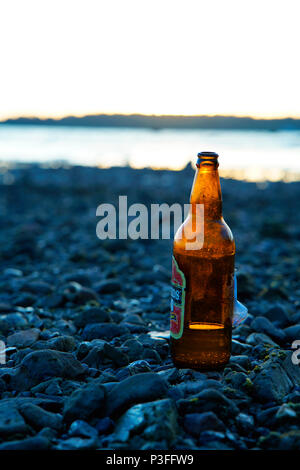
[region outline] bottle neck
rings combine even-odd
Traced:
[[[196,204],[204,204],[204,220],[211,219],[217,220],[222,218],[222,198],[219,174],[218,169],[218,162],[217,159],[208,162],[206,161],[198,161],[191,194],[190,201],[193,214],[196,209]]]

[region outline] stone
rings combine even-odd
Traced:
[[[197,437],[204,431],[208,430],[212,430],[224,432],[226,429],[223,423],[213,412],[209,411],[210,412],[198,413],[194,413],[186,414],[184,418],[184,427],[186,431],[193,436]]]
[[[71,422],[78,419],[85,420],[92,416],[96,415],[100,416],[104,414],[104,409],[106,397],[105,389],[103,385],[98,385],[96,386],[91,383],[80,388],[74,391],[70,397],[68,397],[65,403],[63,412],[64,420],[68,422]]]
[[[177,368],[174,367],[172,368],[160,371],[158,373],[161,377],[169,383],[172,384],[176,383],[179,380],[180,374]]]
[[[178,401],[178,405],[181,413],[186,414],[211,411],[215,413],[218,417],[226,419],[229,417],[234,417],[239,413],[239,409],[233,401],[229,399],[221,392],[217,390],[213,389],[206,389],[201,392],[195,396],[187,399],[183,399]]]
[[[76,315],[74,319],[74,323],[77,328],[82,328],[89,324],[101,323],[110,322],[111,318],[108,312],[102,308],[98,307],[94,307],[92,308],[84,309]]]
[[[99,434],[103,434],[110,433],[113,429],[115,425],[114,421],[110,418],[109,417],[105,417],[98,420],[95,426]]]
[[[163,399],[152,402],[134,405],[123,414],[117,422],[114,434],[114,440],[118,442],[127,442],[137,435],[148,442],[155,441],[161,442],[165,440],[171,446],[176,437],[177,429],[177,413],[176,408],[171,399]]]
[[[277,412],[279,408],[279,406],[272,406],[264,410],[258,412],[256,418],[258,424],[262,426],[267,426],[271,428],[275,425],[275,417]]]
[[[36,405],[31,403],[25,403],[19,406],[19,410],[22,415],[27,423],[29,424],[35,429],[39,430],[47,427],[59,430],[62,428],[62,415],[58,414],[47,411]]]
[[[296,411],[292,409],[289,405],[285,404],[281,405],[276,414],[275,417],[280,422],[293,420],[297,419],[297,415]]]
[[[265,334],[273,339],[278,342],[283,342],[286,338],[286,336],[284,332],[276,327],[271,322],[268,318],[262,316],[258,316],[253,320],[251,324],[251,328],[256,331],[256,332]]]
[[[19,450],[34,451],[45,450],[49,449],[51,445],[50,441],[46,438],[38,435],[35,436],[26,438],[27,439],[21,440],[11,441],[0,444],[0,451],[3,450],[11,451],[12,450]]]
[[[74,379],[75,378],[80,378],[86,375],[87,370],[87,366],[82,365],[71,353],[67,353],[51,350],[44,350],[26,353],[19,366],[14,369],[7,370],[7,382],[9,390],[23,391],[28,390],[39,383],[44,381],[52,377],[58,377]]]
[[[283,365],[283,361],[280,357],[280,352],[275,353],[275,350],[272,356],[262,365],[257,373],[254,372],[251,378],[253,382],[254,388],[253,390],[254,394],[259,401],[266,402],[279,402],[289,393],[293,386],[293,383],[291,379],[288,375]],[[287,364],[285,368],[289,368]]]
[[[1,331],[1,329],[5,335],[5,331],[22,329],[26,328],[27,325],[28,327],[28,322],[24,315],[18,312],[14,313],[12,313],[1,315],[0,331]],[[2,330],[2,328],[1,323],[4,322],[3,324],[5,328]],[[6,330],[7,326],[9,328]]]
[[[46,295],[52,293],[53,289],[53,285],[52,287],[49,283],[42,281],[30,281],[23,285],[22,290],[27,291],[25,292],[30,292],[37,295]]]
[[[73,437],[78,437],[94,438],[98,436],[98,430],[91,426],[86,422],[82,420],[75,420],[71,425],[69,429],[68,434]]]
[[[152,372],[145,373],[142,373],[129,377],[116,385],[109,393],[107,399],[107,403],[106,414],[109,416],[119,415],[129,407],[134,404],[152,401],[156,399],[164,397],[166,395],[168,388],[166,383],[159,375]]]
[[[289,323],[289,317],[286,312],[284,308],[281,306],[274,306],[265,312],[265,317],[269,319],[275,326],[282,328],[286,327]]]
[[[7,342],[8,346],[20,348],[25,348],[30,346],[38,340],[40,334],[40,330],[36,328],[31,329],[19,331],[9,336],[8,335]]]
[[[51,350],[43,350],[41,351],[34,351],[26,356],[21,363],[21,368],[36,382],[42,381],[50,377],[77,378],[85,374],[86,369],[82,365],[71,353],[69,353]]]
[[[138,373],[147,372],[151,372],[151,368],[148,362],[144,360],[139,360],[133,362],[128,365],[128,369],[131,375],[140,374]]]
[[[232,339],[232,354],[237,355],[241,355],[245,354],[250,353],[251,349],[252,349],[250,345],[248,344],[242,343],[234,339]]]
[[[59,441],[59,442],[55,447],[56,450],[85,450],[97,448],[98,444],[98,443],[97,439],[93,438],[92,438],[71,437],[71,438],[64,440]]]
[[[296,340],[300,340],[300,324],[298,324],[296,325],[290,326],[284,329],[283,331],[288,341],[291,343]]]
[[[81,286],[79,283],[75,282],[71,282],[66,285],[64,290],[63,293],[66,298],[70,301],[76,304],[80,305],[84,305],[88,302],[92,301],[96,301],[97,303],[101,302],[98,295],[93,289],[86,287]]]
[[[266,345],[271,347],[278,348],[279,348],[279,345],[276,343],[269,337],[266,334],[262,333],[252,333],[247,337],[246,341],[249,345],[254,346],[258,344]]]
[[[96,289],[98,293],[105,294],[111,294],[117,292],[121,289],[121,285],[119,281],[116,279],[108,279],[100,282],[95,286],[95,290]]]
[[[94,346],[90,349],[87,355],[82,358],[82,361],[90,367],[98,368],[102,365],[111,363],[115,366],[120,367],[124,366],[128,364],[128,357],[124,352],[117,348],[111,345],[107,342],[102,340],[98,340],[93,342]]]
[[[251,361],[250,361],[248,356],[244,355],[237,355],[235,356],[231,356],[230,361],[231,364],[238,364],[244,368],[246,370],[250,370],[251,366]]]
[[[88,324],[84,329],[82,334],[82,338],[86,341],[90,341],[94,339],[101,339],[110,340],[117,337],[128,334],[129,330],[125,327],[121,325],[113,323],[96,323],[92,324]]]
[[[44,349],[51,349],[63,352],[73,352],[76,346],[76,342],[73,336],[66,335],[62,335],[62,336],[55,337],[50,339],[46,341],[39,341],[32,345],[32,349],[37,349],[35,350]]]
[[[9,398],[8,400],[2,400],[0,403],[0,437],[4,438],[11,435],[18,434],[25,434],[28,432],[28,428],[23,417],[18,410],[15,402],[11,402]]]
[[[230,384],[230,386],[234,388],[234,389],[246,391],[251,391],[253,384],[251,380],[247,375],[247,374],[243,372],[239,372],[233,371],[227,374],[225,378],[225,381]]]
[[[126,353],[130,361],[133,361],[141,359],[144,350],[143,346],[140,342],[135,339],[129,339],[125,341],[123,345],[123,349]]]
[[[239,430],[243,432],[248,434],[253,430],[254,426],[254,420],[253,416],[250,415],[245,413],[240,413],[236,416],[235,421]]]

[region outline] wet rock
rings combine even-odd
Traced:
[[[108,395],[107,401],[106,414],[109,416],[119,415],[130,406],[137,403],[141,403],[151,401],[165,396],[167,392],[167,385],[165,381],[155,373],[143,373],[129,377],[116,385]]]
[[[198,437],[202,432],[207,430],[224,431],[226,429],[222,421],[212,412],[206,412],[202,413],[196,413],[186,414],[184,418],[184,427],[186,431],[193,436]]]
[[[96,415],[100,416],[104,414],[104,409],[106,397],[105,389],[103,385],[99,385],[95,386],[93,384],[89,384],[74,391],[70,397],[66,400],[63,412],[64,420],[68,422],[71,422],[78,419],[86,420],[92,415]]]

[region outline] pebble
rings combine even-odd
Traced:
[[[239,246],[236,260],[238,283],[238,298],[247,305],[249,315],[245,322],[233,330],[232,357],[224,369],[216,371],[197,371],[175,368],[171,360],[169,342],[169,297],[171,240],[98,240],[95,236],[95,209],[101,201],[114,202],[117,194],[127,194],[132,201],[185,204],[194,172],[189,166],[181,171],[132,170],[128,167],[103,169],[75,166],[53,169],[27,165],[10,168],[15,184],[1,186],[4,224],[0,234],[1,247],[0,260],[0,339],[6,343],[6,363],[0,366],[0,449],[138,449],[159,450],[220,449],[300,449],[300,434],[296,424],[299,417],[300,367],[292,362],[292,342],[300,339],[300,292],[297,278],[300,228],[294,206],[289,201],[300,199],[300,183],[269,183],[259,190],[253,183],[224,179],[222,185],[227,215]],[[13,194],[15,203],[7,205]]]
[[[106,393],[105,389],[103,385],[99,385],[95,388],[92,384],[88,384],[74,391],[67,399],[64,406],[63,415],[65,421],[70,422],[80,419],[85,420],[92,416],[97,414],[100,415],[104,413],[104,408],[106,400]]]

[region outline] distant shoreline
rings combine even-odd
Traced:
[[[154,130],[167,129],[212,129],[229,130],[233,129],[242,130],[266,130],[270,131],[291,130],[300,130],[300,119],[289,118],[271,119],[257,119],[249,117],[221,116],[173,116],[169,115],[161,116],[132,114],[134,115],[112,115],[101,114],[97,115],[89,115],[81,117],[70,116],[59,119],[50,118],[46,119],[31,117],[22,117],[1,121],[0,125],[10,124],[15,125],[65,126],[78,127],[102,127],[106,128],[110,127],[125,128],[145,128]]]

